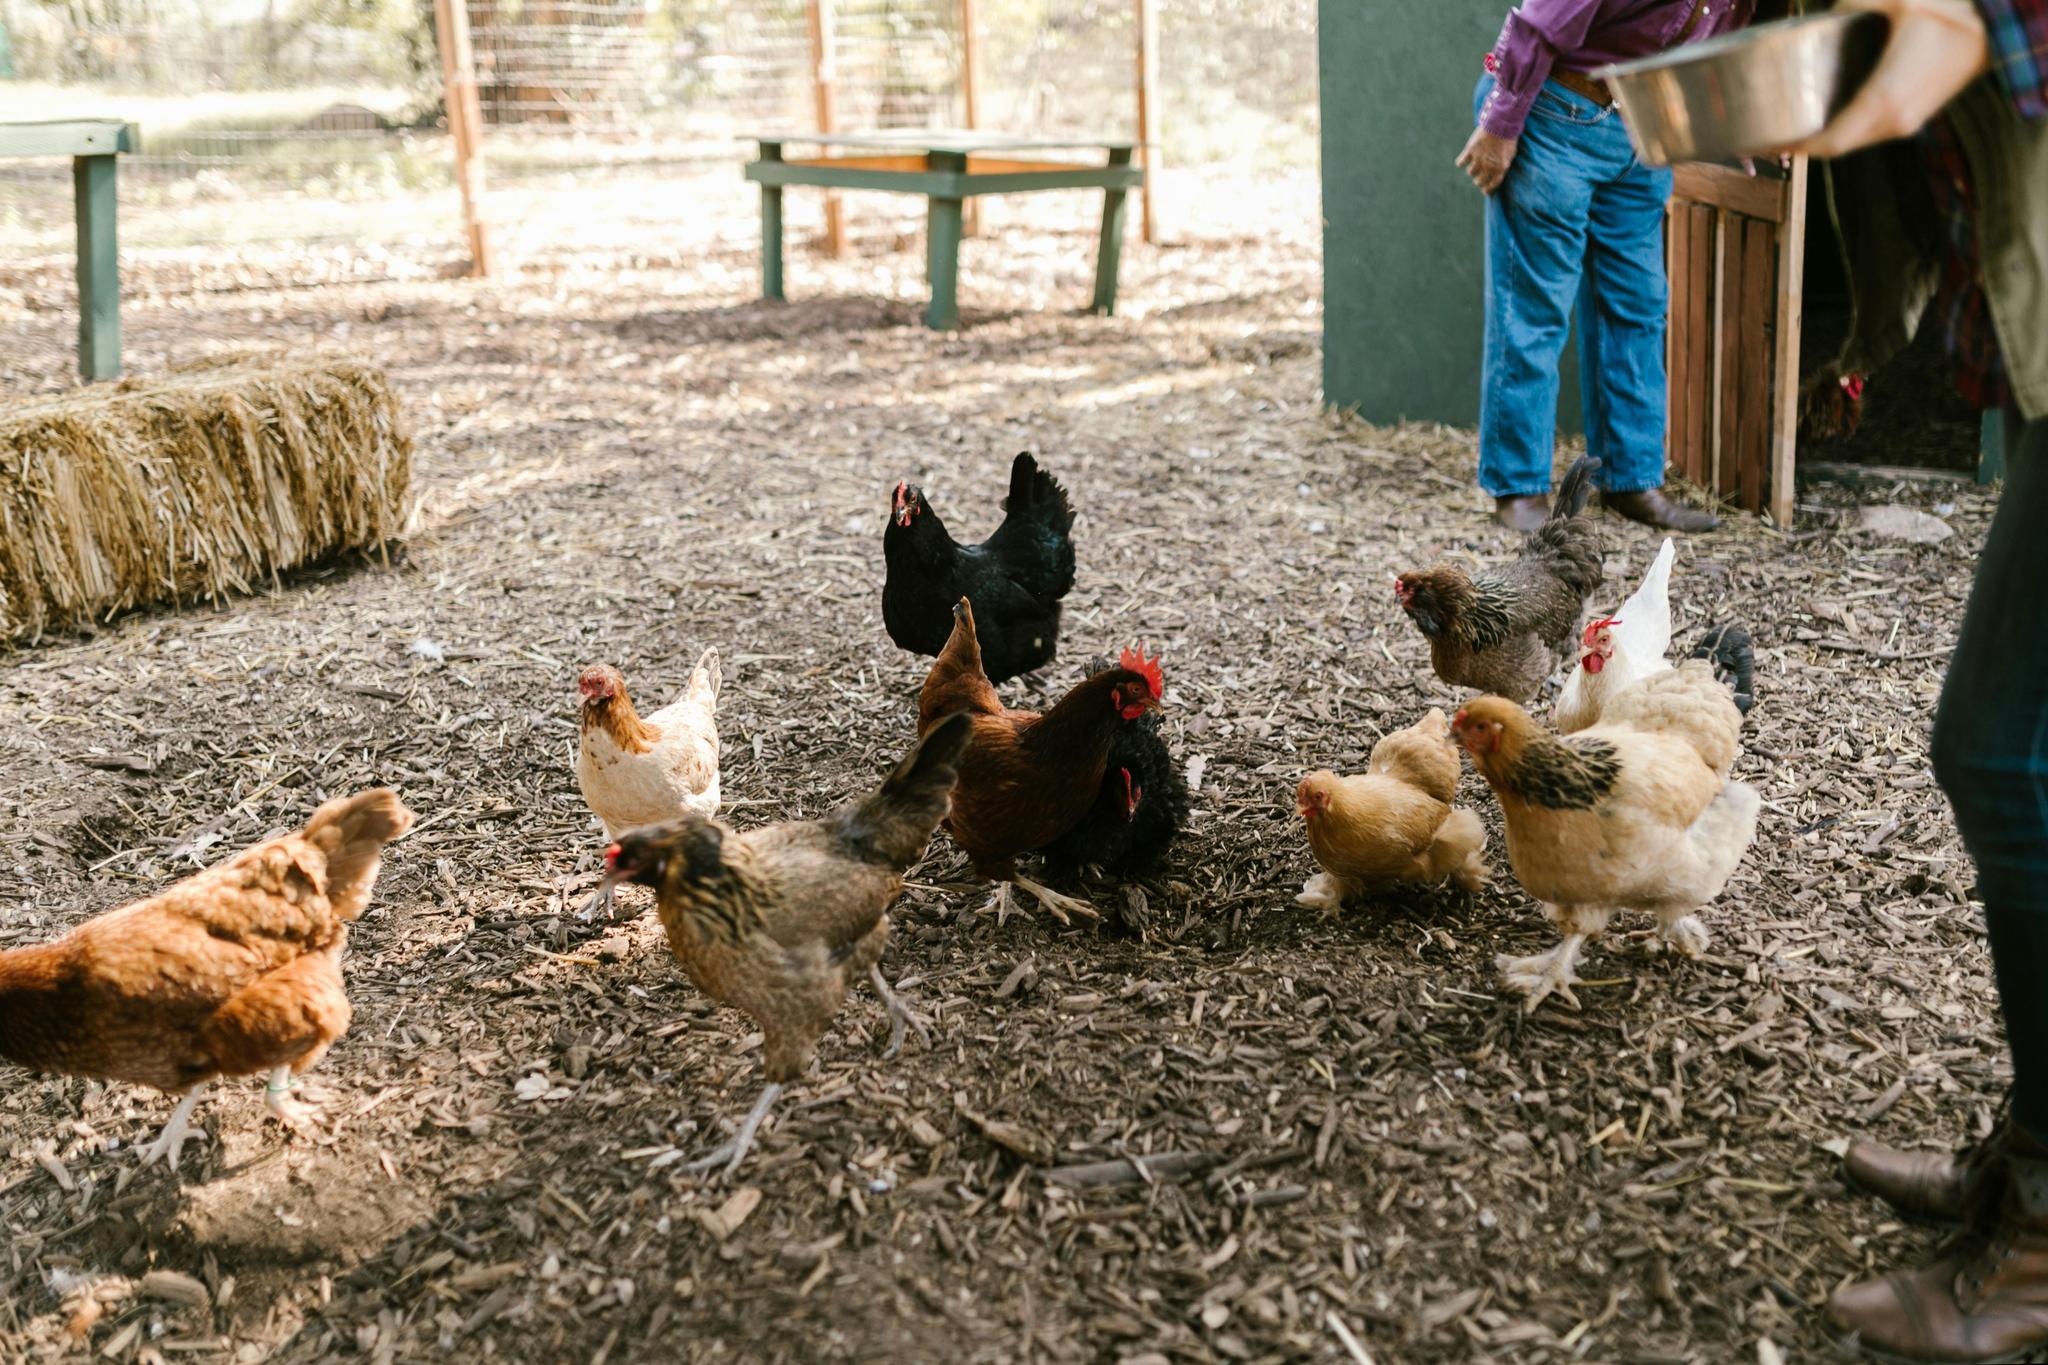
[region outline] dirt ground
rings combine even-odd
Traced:
[[[1834,1285],[1931,1245],[1838,1185],[1830,1146],[1852,1133],[1951,1142],[1988,1127],[2005,1076],[1968,864],[1928,769],[1928,721],[1991,501],[1964,489],[1941,512],[1960,534],[1929,548],[1871,540],[1824,491],[1790,534],[1745,519],[1681,546],[1674,592],[1681,641],[1723,618],[1755,630],[1761,693],[1740,772],[1766,800],[1758,844],[1706,919],[1715,937],[1702,962],[1666,962],[1626,920],[1588,955],[1582,1009],[1523,1014],[1495,988],[1493,957],[1554,941],[1519,887],[1390,898],[1328,920],[1293,903],[1311,868],[1291,799],[1308,767],[1360,768],[1374,739],[1448,697],[1387,588],[1397,568],[1511,553],[1471,483],[1468,432],[1374,429],[1321,411],[1314,185],[1219,193],[1230,221],[1181,221],[1178,244],[1130,249],[1121,316],[1085,316],[1094,206],[1051,197],[965,247],[963,331],[935,336],[917,323],[922,244],[912,222],[856,200],[860,252],[843,263],[795,254],[789,306],[758,303],[746,200],[732,194],[634,251],[535,253],[501,279],[268,288],[263,263],[137,262],[126,317],[133,369],[252,343],[361,349],[391,369],[416,426],[422,526],[391,563],[329,565],[248,600],[141,614],[0,663],[0,944],[31,943],[298,821],[324,796],[390,782],[423,817],[392,854],[347,966],[356,1022],[316,1075],[343,1135],[317,1148],[265,1121],[254,1084],[215,1087],[180,1179],[136,1162],[171,1103],[135,1088],[0,1073],[0,1357],[99,1353],[116,1360],[1043,1360],[1718,1361],[1834,1358],[1816,1308]],[[921,664],[891,647],[879,622],[880,538],[894,482],[918,479],[958,533],[985,534],[1016,450],[1033,449],[1075,495],[1080,568],[1050,694],[1092,657],[1142,638],[1164,647],[1170,743],[1202,768],[1193,824],[1160,876],[1087,889],[1119,922],[1105,930],[972,915],[986,895],[942,836],[911,880],[885,969],[934,1023],[934,1045],[882,1062],[887,1017],[855,996],[733,1183],[676,1173],[745,1111],[761,1082],[756,1032],[688,987],[648,915],[610,928],[577,918],[600,845],[569,768],[578,667],[609,659],[650,699],[675,686],[706,642],[725,650],[724,787],[736,825],[814,814],[870,783],[909,743]],[[68,383],[72,320],[61,261],[0,275],[0,393],[14,399]],[[1630,591],[1656,540],[1606,519],[1611,603]],[[1078,1188],[1056,1170],[1131,1155],[1173,1156],[1145,1177]],[[1502,856],[1497,806],[1469,771],[1463,788]]]

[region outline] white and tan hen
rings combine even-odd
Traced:
[[[680,699],[643,719],[636,711],[619,672],[608,665],[592,665],[578,679],[582,701],[576,775],[584,799],[603,825],[608,841],[627,831],[691,815],[714,817],[720,805],[719,748],[716,713],[722,671],[716,647],[704,650]],[[609,884],[592,901],[585,914],[613,910]]]

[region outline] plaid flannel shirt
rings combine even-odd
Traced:
[[[1967,156],[1953,127],[1946,118],[1937,118],[1920,134],[1920,144],[1948,249],[1929,312],[1955,365],[1955,387],[1965,399],[1981,409],[2008,403],[2011,396],[1993,322],[1981,283],[1981,248],[1976,228],[1975,198]],[[2048,0],[1976,0],[1987,26],[1992,68],[2018,112],[2030,120],[2048,115]]]

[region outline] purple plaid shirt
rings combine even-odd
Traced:
[[[1740,27],[1752,10],[1752,0],[1697,0],[1700,15],[1686,31],[1696,0],[1527,0],[1508,14],[1496,44],[1484,63],[1497,80],[1482,109],[1479,122],[1488,132],[1505,139],[1518,139],[1530,108],[1554,66],[1584,73],[1606,64],[1654,54],[1678,44],[1682,32],[1689,43]]]
[[[1947,118],[1937,118],[1920,134],[1919,141],[1937,208],[1943,218],[1946,253],[1928,318],[1937,328],[1953,364],[1956,390],[1979,409],[2001,406],[2011,397],[1998,340],[1981,283],[1981,245],[1978,238],[1971,169],[1960,141]],[[2034,120],[2048,114],[2048,0],[1976,0],[1987,25],[1993,70],[2021,116]]]

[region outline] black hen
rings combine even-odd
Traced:
[[[1076,868],[1095,867],[1110,872],[1143,872],[1156,864],[1186,821],[1192,803],[1184,775],[1165,744],[1158,713],[1153,712],[1114,731],[1098,796],[1085,817],[1042,851],[1050,861]],[[1088,668],[1089,677],[1111,667],[1106,659]]]
[[[1692,653],[1692,657],[1710,661],[1718,678],[1730,687],[1739,710],[1746,716],[1754,706],[1754,655],[1752,638],[1746,630],[1733,623],[1708,628]]]
[[[961,545],[952,538],[917,486],[898,483],[884,542],[886,570],[882,616],[891,639],[901,648],[926,656],[940,655],[953,628],[953,607],[964,596],[972,601],[984,673],[995,683],[1044,666],[1055,656],[1062,600],[1073,585],[1075,560],[1070,533],[1075,512],[1061,484],[1040,469],[1029,453],[1019,453],[1013,464],[1005,519],[992,536],[978,545]]]

